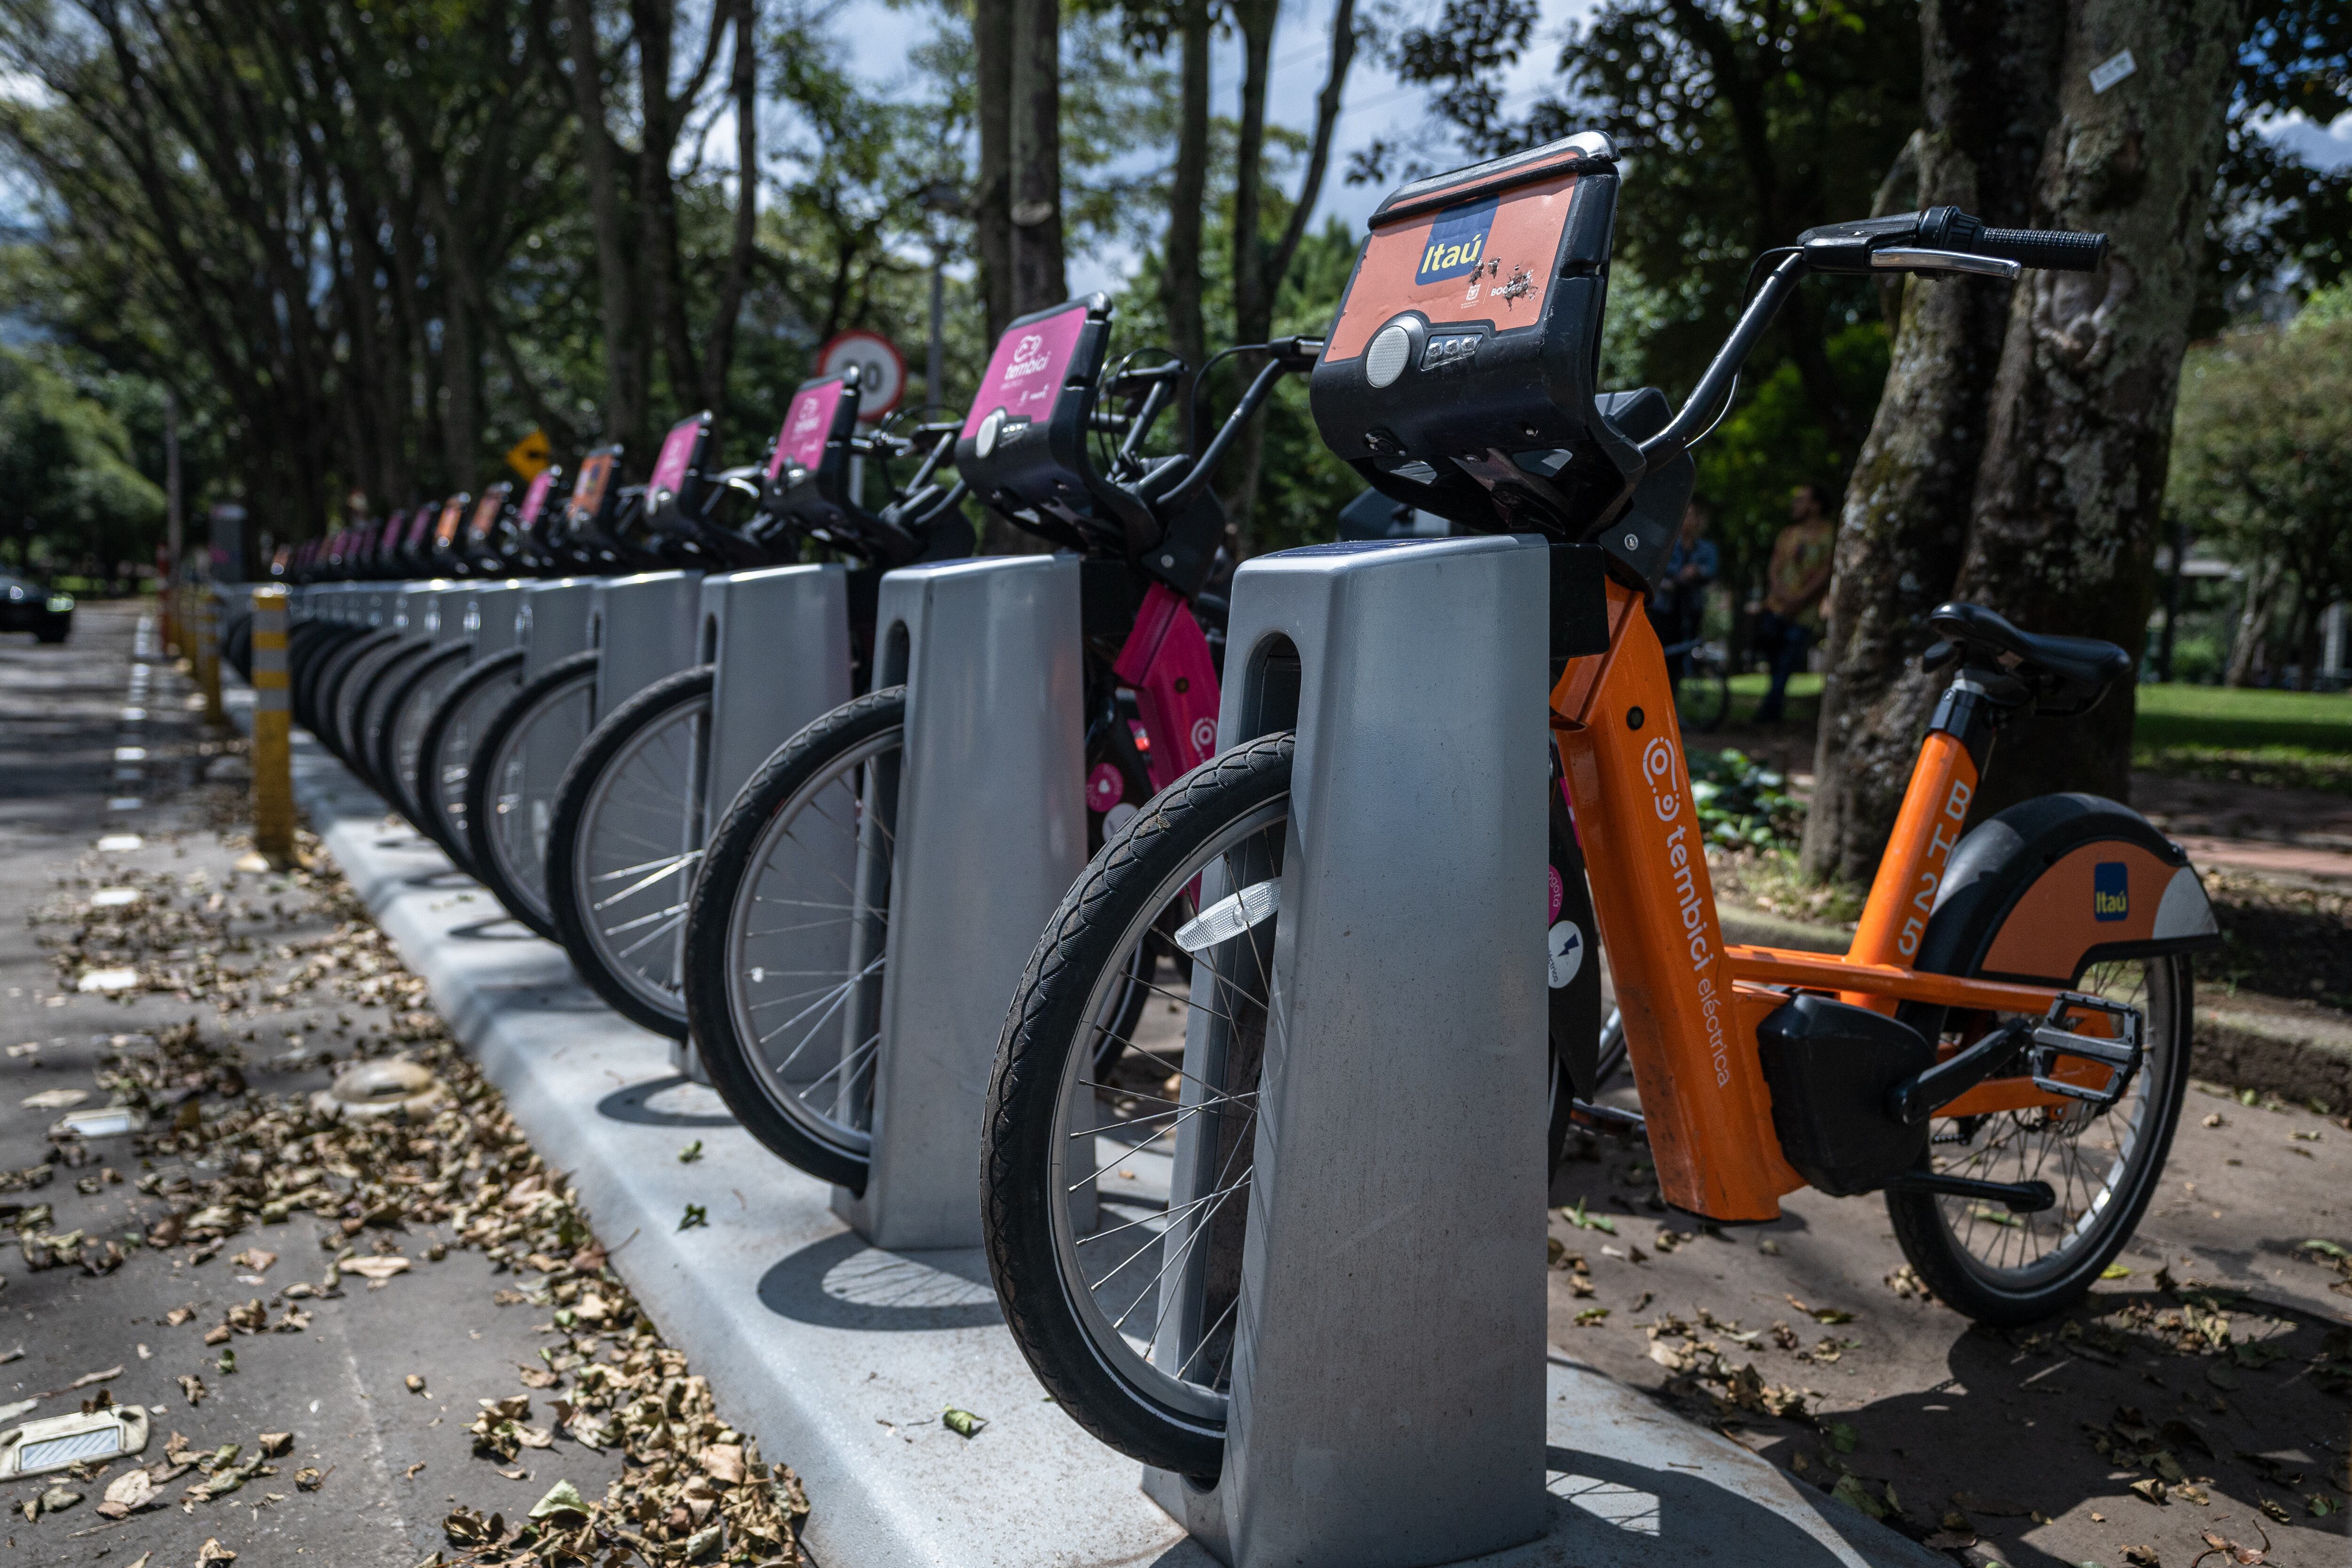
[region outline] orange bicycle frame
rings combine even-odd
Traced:
[[[1977,784],[1976,766],[1954,736],[1932,733],[1923,750],[1849,952],[1842,956],[1724,943],[1664,656],[1637,593],[1612,580],[1607,590],[1610,640],[1606,652],[1571,659],[1551,697],[1551,723],[1593,889],[1593,902],[1664,1199],[1679,1208],[1724,1222],[1775,1219],[1780,1195],[1806,1184],[1781,1155],[1757,1044],[1757,1026],[1795,991],[1817,991],[1890,1013],[1904,1000],[1995,1013],[2044,1014],[2061,993],[2050,987],[1921,972],[1910,967]],[[2064,1103],[2020,1077],[1984,1081],[1939,1113],[1966,1114]]]

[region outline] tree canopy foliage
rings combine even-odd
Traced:
[[[97,373],[45,345],[0,348],[0,557],[17,569],[59,569],[110,579],[125,563],[137,563],[163,511],[163,495],[132,460],[131,426],[124,404],[136,404],[142,390]]]
[[[5,264],[32,323],[110,369],[182,392],[195,500],[240,499],[281,538],[332,525],[356,491],[377,511],[486,482],[509,444],[538,426],[563,454],[605,439],[642,451],[670,417],[712,406],[730,458],[749,458],[823,341],[852,326],[920,343],[931,258],[950,263],[945,404],[984,360],[990,313],[982,24],[1039,26],[1036,0],[893,0],[905,65],[878,83],[851,71],[836,0],[0,0],[0,150],[30,195]],[[1811,225],[1903,202],[1922,101],[1920,11],[1912,0],[1609,0],[1559,36],[1541,33],[1538,0],[1449,0],[1417,26],[1342,2],[1276,47],[1271,0],[1092,0],[1061,6],[1054,31],[1062,243],[1139,257],[1122,297],[1123,341],[1160,340],[1195,363],[1223,345],[1327,322],[1356,239],[1310,224],[1360,51],[1427,90],[1434,126],[1396,130],[1353,159],[1349,178],[1383,181],[1597,126],[1626,153],[1608,360],[1615,382],[1687,390],[1739,302],[1751,257]],[[2345,174],[2315,169],[2263,132],[2292,112],[2324,124],[2347,109],[2352,22],[2333,0],[2261,0],[2238,76],[2212,230],[2207,313],[2216,324],[2341,274],[2352,228]],[[1703,475],[1738,573],[1762,556],[1789,483],[1839,479],[1871,426],[1892,317],[1868,284],[1811,289],[1751,366],[1747,395],[1717,432]],[[1288,386],[1219,477],[1255,549],[1322,533],[1354,482],[1316,443],[1299,387]],[[1320,46],[1328,69],[1300,132],[1268,100],[1273,58]],[[1559,70],[1531,95],[1503,90],[1512,69],[1542,57]],[[1240,46],[1238,76],[1209,78],[1210,43],[1222,34]]]
[[[2269,622],[2282,610],[2305,670],[2315,668],[2322,611],[2352,595],[2352,287],[2322,293],[2289,327],[2244,330],[2192,348],[2182,374],[2168,505],[2198,520],[2200,534],[2245,569],[2250,602],[2229,671],[2234,681],[2248,679]]]

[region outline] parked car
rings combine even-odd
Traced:
[[[30,631],[42,643],[61,643],[70,633],[75,601],[70,595],[45,588],[13,574],[0,574],[0,632]]]

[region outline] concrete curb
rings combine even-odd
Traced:
[[[776,1161],[730,1121],[715,1096],[676,1077],[666,1041],[618,1019],[573,977],[559,948],[530,936],[307,735],[296,737],[296,795],[316,832],[541,1152],[568,1171],[632,1290],[712,1383],[730,1421],[760,1435],[767,1457],[796,1468],[814,1503],[807,1546],[826,1568],[1130,1563],[1199,1568],[1213,1560],[1139,1491],[1139,1468],[1092,1440],[1045,1397],[1003,1326],[979,1252],[886,1253],[867,1247],[831,1213],[829,1188]],[[1489,1568],[1567,1568],[1570,1564],[1937,1568],[1949,1561],[1792,1480],[1740,1446],[1682,1420],[1637,1392],[1554,1354],[1547,1366],[1550,1531],[1541,1542],[1481,1560]],[[968,1441],[941,1426],[948,1405],[987,1416],[987,1429]],[[704,1206],[709,1225],[679,1230],[687,1204]],[[677,1152],[697,1138],[703,1153],[688,1165]]]

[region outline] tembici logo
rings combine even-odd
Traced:
[[[1414,277],[1416,286],[1468,275],[1486,260],[1486,247],[1496,210],[1496,202],[1492,199],[1440,214],[1433,226]]]
[[[2129,913],[2128,867],[2124,862],[2103,862],[2095,864],[2093,895],[2095,919],[2100,922],[2124,921]]]

